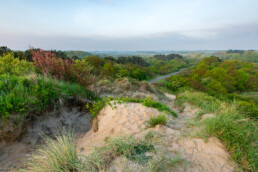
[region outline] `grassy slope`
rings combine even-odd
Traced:
[[[237,110],[237,106],[234,102],[230,103],[223,102],[202,92],[190,91],[185,91],[178,94],[177,104],[181,104],[187,102],[201,109],[201,112],[197,116],[196,122],[195,124],[204,128],[201,132],[201,136],[205,137],[214,136],[218,137],[225,145],[231,154],[233,159],[237,162],[246,170],[251,171],[256,171],[258,163],[257,153],[256,155],[258,136],[257,125],[257,121],[249,119],[246,115],[241,113]],[[207,113],[213,113],[217,116],[213,118],[208,118],[204,120],[200,120],[200,116]]]

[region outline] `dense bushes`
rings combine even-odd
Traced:
[[[176,57],[174,58],[169,58],[166,56],[165,56],[161,58],[156,57],[158,56],[154,56],[154,57],[149,59],[148,62],[150,64],[149,68],[151,72],[158,74],[165,74],[170,73],[174,71],[179,70],[181,68],[187,67],[187,60],[182,58],[181,56],[179,55],[181,58]]]
[[[27,115],[31,113],[38,114],[44,110],[46,110],[52,107],[57,105],[63,99],[63,103],[71,97],[76,97],[80,96],[83,98],[92,98],[93,94],[82,87],[76,84],[71,84],[66,82],[62,82],[55,80],[39,76],[33,75],[25,77],[20,76],[0,75],[0,112],[2,120],[8,117],[13,114]]]
[[[177,91],[180,88],[188,86],[201,91],[207,92],[211,95],[218,97],[221,95],[230,98],[230,94],[237,92],[257,90],[258,80],[257,64],[248,63],[246,62],[227,60],[223,61],[216,57],[207,57],[202,60],[197,66],[188,73],[183,74],[169,77],[164,84],[167,88],[173,91]]]
[[[13,53],[9,53],[0,58],[0,75],[2,74],[19,75],[23,75],[28,74],[34,71],[35,70],[33,64],[24,60],[20,60],[16,58],[15,58]]]
[[[40,70],[45,76],[49,76],[50,75],[55,78],[60,79],[69,79],[71,76],[71,68],[73,61],[71,61],[67,59],[63,60],[62,58],[56,56],[56,54],[50,51],[51,52],[47,51],[39,50],[37,51],[32,51],[32,55],[33,61],[35,66],[40,69]]]

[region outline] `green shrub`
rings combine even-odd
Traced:
[[[75,60],[75,63],[72,65],[71,70],[72,77],[74,77],[77,82],[83,86],[87,88],[90,85],[95,82],[96,76],[93,71],[94,71],[94,67],[88,63],[86,59],[81,59],[83,60]]]
[[[167,118],[165,114],[160,114],[156,117],[150,117],[150,118],[147,122],[150,127],[155,127],[157,125],[165,125],[167,121]]]
[[[183,87],[186,86],[187,81],[186,78],[182,77],[184,76],[177,75],[173,75],[166,81],[168,82],[165,82],[166,87],[172,91],[177,91],[178,89]]]
[[[28,74],[35,71],[35,69],[32,63],[24,60],[20,60],[17,58],[15,58],[13,53],[9,53],[0,58],[0,75],[4,74],[17,75],[21,76],[22,75]]]

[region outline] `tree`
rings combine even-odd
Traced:
[[[140,80],[143,80],[147,78],[146,72],[137,68],[138,69],[134,69],[132,72],[132,77]]]

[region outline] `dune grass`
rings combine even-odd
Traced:
[[[240,164],[243,169],[247,171],[256,171],[258,163],[257,152],[257,141],[258,136],[257,125],[257,121],[251,119],[246,115],[238,111],[237,103],[233,102],[229,103],[221,101],[204,93],[200,92],[192,91],[185,91],[178,94],[176,103],[179,105],[185,102],[189,103],[199,108],[203,112],[199,114],[201,115],[207,113],[213,113],[217,115],[213,118],[209,118],[202,120],[197,120],[196,125],[203,129],[201,131],[201,136],[206,137],[215,136],[219,138],[224,144],[232,156],[235,161]]]
[[[155,145],[160,138],[155,132],[149,132],[140,139],[129,136],[111,138],[107,140],[104,146],[95,148],[92,153],[86,156],[77,154],[74,136],[69,132],[62,131],[56,138],[45,137],[45,144],[39,147],[38,148],[35,153],[25,160],[24,165],[25,169],[21,171],[33,171],[44,172],[55,171],[59,172],[92,171],[108,171],[113,160],[117,158],[121,158],[124,160],[123,169],[125,171],[129,164],[138,164],[137,166],[133,165],[130,168],[146,171],[160,171],[175,170],[178,165],[183,163],[186,161],[178,155],[172,156]]]
[[[150,117],[150,118],[147,122],[150,128],[151,127],[155,127],[157,125],[165,125],[167,121],[167,119],[166,114],[160,114],[156,117]]]
[[[75,140],[73,134],[70,132],[65,132],[63,131],[54,139],[46,136],[44,139],[45,139],[45,143],[37,149],[35,153],[28,158],[24,164],[26,167],[26,171],[49,172],[47,171],[65,172],[78,171],[81,167],[82,169],[82,163],[77,154]]]

